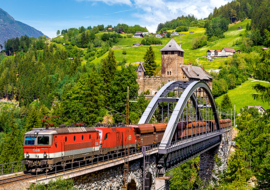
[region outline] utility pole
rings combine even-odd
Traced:
[[[124,171],[124,187],[123,185],[122,190],[127,190],[128,181],[129,165],[128,157],[129,155],[129,126],[128,128],[129,122],[129,86],[127,86],[127,95],[126,112],[126,124],[125,137],[123,140],[123,143],[125,143],[125,154]],[[125,139],[125,142],[124,140]]]
[[[234,128],[235,126],[235,109],[236,105],[234,103]]]

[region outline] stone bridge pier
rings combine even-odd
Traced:
[[[216,183],[219,179],[218,174],[221,173],[227,169],[227,160],[229,156],[230,144],[230,143],[232,139],[232,127],[230,130],[223,134],[222,135],[221,143],[220,145],[201,154],[200,155],[200,163],[199,175],[202,181],[204,181],[203,187],[204,186],[210,184],[208,183],[212,184]],[[216,163],[217,160],[215,160],[215,155],[217,155],[217,159],[219,160],[219,163]]]
[[[123,177],[123,164],[118,166],[112,167],[85,175],[74,178],[74,187],[81,189],[88,190],[93,190],[97,189],[104,190],[120,190],[123,185],[124,180]],[[143,159],[139,159],[134,161],[129,162],[128,190],[143,190]],[[148,180],[150,180],[146,183],[150,184],[150,189],[153,190],[155,189],[155,179],[157,174],[156,161],[156,156],[154,155],[150,157],[149,164],[146,165],[145,170],[145,175]]]

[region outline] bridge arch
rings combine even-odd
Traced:
[[[187,103],[190,98],[192,98],[194,103],[194,99],[193,95],[196,89],[203,89],[207,96],[212,109],[217,129],[218,130],[220,130],[220,127],[218,115],[216,108],[215,102],[210,89],[208,85],[205,82],[201,81],[195,81],[190,84],[187,87],[184,91],[176,105],[174,109],[171,117],[169,121],[166,129],[159,147],[159,153],[163,153],[162,149],[163,150],[169,147],[172,141],[173,135],[180,117],[184,110],[184,107]],[[195,105],[196,106],[199,104]]]

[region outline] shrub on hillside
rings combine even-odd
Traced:
[[[145,45],[158,44],[162,44],[162,43],[161,39],[154,37],[150,37],[143,39],[141,42],[141,44]]]
[[[132,38],[132,35],[127,35],[127,38]]]
[[[186,26],[180,26],[176,28],[176,32],[181,32],[188,31],[188,27]]]
[[[195,49],[202,47],[206,45],[207,45],[207,38],[204,34],[202,37],[197,37],[192,40],[192,48]]]

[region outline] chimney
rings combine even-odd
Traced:
[[[192,71],[192,63],[189,63],[188,70],[189,72]]]

